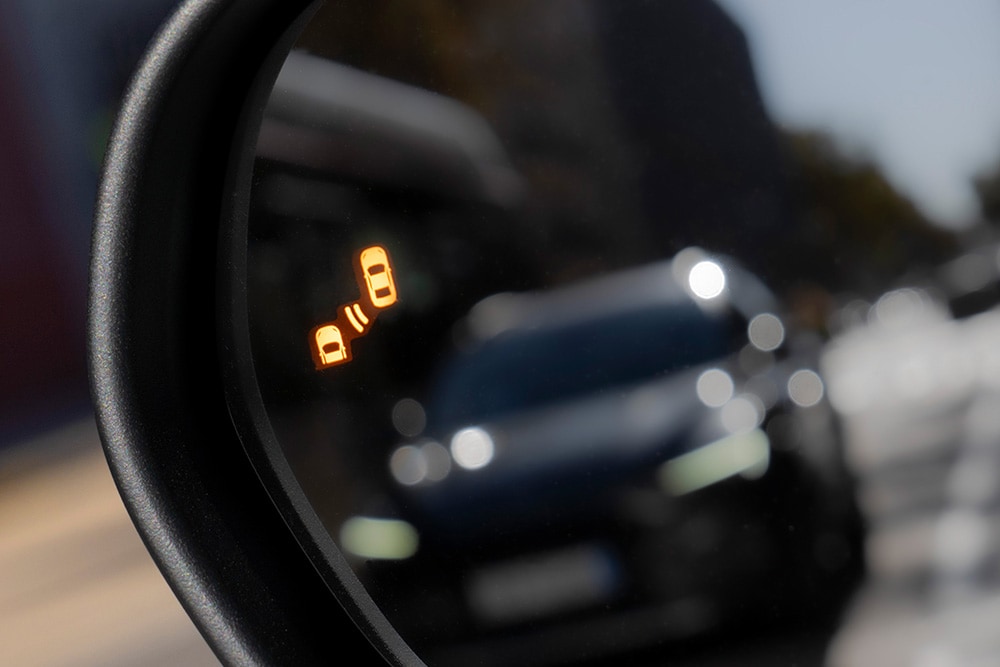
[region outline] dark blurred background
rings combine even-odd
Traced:
[[[174,0],[98,0],[85,3],[12,0],[0,4],[0,151],[0,369],[0,443],[8,443],[42,427],[83,414],[87,409],[84,324],[85,320],[90,227],[100,165],[117,104],[130,75],[148,40],[174,4]]]
[[[107,469],[91,415],[86,378],[85,328],[90,229],[100,168],[114,113],[129,77],[151,36],[176,3],[172,0],[91,0],[81,3],[56,0],[6,0],[0,4],[0,665],[147,665],[212,664],[216,662],[154,566],[127,517]]]

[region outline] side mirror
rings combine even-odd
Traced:
[[[371,626],[360,591],[342,585],[338,603],[272,503],[248,459],[228,415],[219,332],[218,249],[230,160],[244,109],[253,98],[256,79],[308,4],[252,2],[199,2],[186,4],[162,29],[125,98],[107,158],[94,235],[90,337],[91,371],[102,436],[115,479],[137,527],[171,586],[221,660],[228,664],[326,664],[338,653],[377,660],[378,653],[350,619],[355,618]],[[408,656],[404,648],[391,647],[397,664]]]
[[[750,643],[792,632],[818,637],[797,659],[821,656],[866,568],[854,465],[829,361],[843,294],[878,294],[917,262],[943,263],[957,244],[895,192],[874,166],[852,161],[821,136],[779,127],[759,91],[745,35],[723,7],[706,1],[641,5],[583,1],[541,5],[490,1],[455,7],[433,0],[409,3],[189,0],[162,29],[124,101],[108,154],[94,238],[90,331],[93,387],[105,449],[126,504],[161,570],[220,659],[229,664],[351,664],[522,665],[598,664],[739,655]],[[910,257],[869,256],[869,239],[900,233],[913,241]],[[831,224],[846,235],[875,219],[869,236],[822,237],[816,230]]]

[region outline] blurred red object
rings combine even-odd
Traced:
[[[81,402],[86,397],[84,327],[79,308],[74,308],[71,295],[81,287],[70,283],[74,274],[66,269],[70,258],[60,256],[61,246],[47,217],[45,201],[51,183],[46,179],[39,138],[43,129],[33,125],[22,91],[28,90],[12,63],[11,54],[0,44],[0,177],[0,441],[28,423],[40,421],[48,414]]]

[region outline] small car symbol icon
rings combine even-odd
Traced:
[[[388,256],[386,250],[379,246],[373,246],[364,249],[360,254],[360,263],[365,282],[372,305],[378,308],[385,308],[395,303],[397,299],[396,289]]]
[[[344,343],[342,334],[339,328],[334,325],[325,325],[316,330],[315,335],[315,341],[319,359],[322,366],[328,366],[343,362],[347,360],[347,349]]]

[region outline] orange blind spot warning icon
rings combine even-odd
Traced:
[[[325,367],[348,361],[347,349],[340,329],[335,325],[326,325],[318,328],[314,334],[314,343],[316,347],[321,365]]]
[[[371,246],[361,250],[357,258],[355,271],[360,297],[358,301],[339,307],[336,321],[314,327],[310,333],[310,345],[313,358],[317,371],[349,362],[351,358],[351,342],[367,333],[380,311],[396,303],[397,294],[392,267],[387,251],[381,246]]]
[[[396,290],[391,267],[385,249],[379,246],[374,246],[363,249],[359,256],[359,262],[369,297],[373,306],[380,309],[393,305],[397,299]]]

